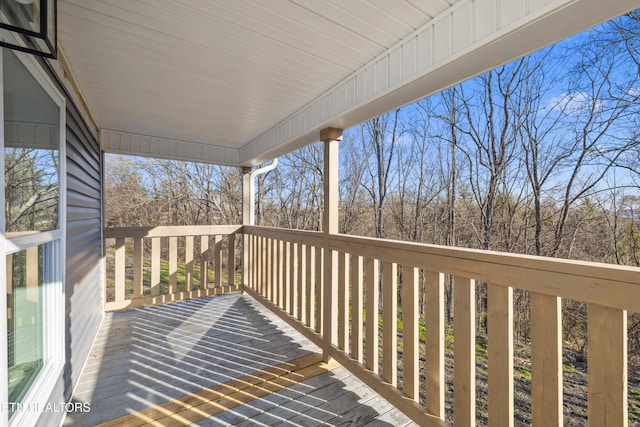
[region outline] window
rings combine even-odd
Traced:
[[[4,255],[5,262],[0,272],[6,279],[0,305],[6,305],[6,316],[0,325],[6,321],[6,335],[0,342],[6,351],[0,349],[0,361],[6,383],[0,389],[0,401],[8,402],[1,414],[0,425],[34,425],[41,413],[33,409],[46,403],[54,386],[61,376],[64,358],[64,308],[63,277],[65,206],[64,100],[55,90],[31,57],[2,49],[2,109],[4,118],[2,129],[2,183],[5,190],[0,199],[4,207],[0,219],[0,255]]]

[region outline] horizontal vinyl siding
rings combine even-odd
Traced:
[[[68,106],[67,119],[67,223],[66,271],[67,361],[65,372],[64,394],[66,399],[70,398],[73,388],[79,377],[103,315],[101,252],[101,193],[100,156],[97,142],[88,131],[73,106]]]

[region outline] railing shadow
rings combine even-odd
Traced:
[[[68,414],[65,426],[90,426],[117,419],[186,396],[318,351],[316,347],[283,323],[268,316],[266,310],[247,296],[228,295],[140,309],[132,311],[107,314],[74,396],[74,401],[91,403],[91,412]],[[343,381],[347,370],[339,369],[324,376],[319,376],[233,408],[210,419],[202,416],[196,425],[216,425],[245,422],[249,425],[257,421],[245,421],[250,417],[259,417],[268,425],[291,421],[295,425],[340,424],[356,425],[374,420],[381,413],[370,407],[362,407],[362,395],[353,393],[349,383]]]

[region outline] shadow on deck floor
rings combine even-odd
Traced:
[[[201,393],[206,389],[217,390],[235,380],[317,353],[319,349],[249,296],[227,295],[117,313],[107,313],[74,395],[74,401],[90,403],[90,412],[68,413],[64,426],[88,427],[137,413],[146,409],[173,401],[184,401],[185,396]],[[294,375],[297,380],[285,382],[283,387],[268,386],[269,392],[247,401],[237,400],[214,415],[203,411],[191,423],[179,417],[165,418],[158,425],[186,425],[209,426],[234,425],[296,425],[405,426],[411,421],[342,367],[335,367],[308,377]],[[136,420],[132,425],[144,425],[143,417],[128,417],[127,421]]]

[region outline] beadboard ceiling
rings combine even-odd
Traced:
[[[101,143],[106,151],[246,166],[255,165],[319,139],[318,131],[327,126],[346,128],[479,73],[487,69],[639,6],[639,0],[618,0],[610,3],[597,0],[105,0],[58,0],[59,42],[82,94],[101,131]]]

